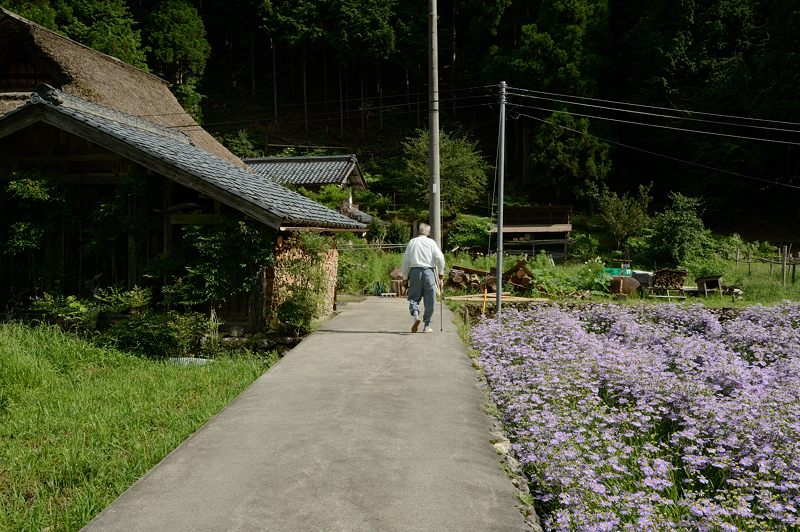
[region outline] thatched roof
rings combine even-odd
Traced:
[[[292,231],[302,229],[329,231],[362,231],[366,229],[364,225],[284,187],[266,180],[250,171],[235,165],[189,143],[183,135],[172,129],[82,99],[43,84],[29,99],[28,103],[0,117],[0,140],[34,123],[44,123],[90,141],[189,188],[196,190],[258,220],[275,229]]]
[[[245,167],[244,163],[218,142],[188,115],[171,92],[166,81],[123,62],[113,57],[94,50],[53,32],[4,9],[0,8],[0,69],[12,59],[19,60],[20,54],[47,74],[47,79],[36,79],[28,89],[19,89],[14,93],[0,94],[0,114],[7,112],[25,103],[38,82],[47,82],[67,93],[115,110],[129,114],[181,132],[186,135],[193,145],[241,167]]]

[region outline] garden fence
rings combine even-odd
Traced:
[[[740,248],[737,248],[735,260],[736,260],[736,269],[738,270],[739,264],[743,263],[747,264],[748,270],[748,275],[752,275],[752,264],[769,264],[769,272],[770,276],[774,275],[774,270],[778,270],[784,289],[786,286],[788,278],[790,274],[793,285],[796,281],[796,269],[798,264],[800,264],[800,252],[793,254],[791,245],[777,248],[777,255],[768,257],[753,257],[749,252],[746,258],[741,257]],[[781,268],[775,268],[776,265]]]

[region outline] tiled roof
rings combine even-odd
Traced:
[[[255,174],[194,146],[183,136],[166,127],[80,99],[43,84],[32,96],[29,104],[6,115],[3,120],[31,108],[44,108],[46,112],[68,117],[78,126],[88,126],[89,131],[96,131],[126,144],[142,156],[137,162],[142,165],[165,166],[174,173],[170,178],[180,177],[186,186],[198,188],[218,200],[251,215],[255,212],[262,221],[274,227],[305,227],[361,230],[364,225],[284,187],[260,178]],[[102,145],[102,141],[92,137],[92,141]]]
[[[287,183],[299,186],[319,186],[331,184],[340,185],[348,184],[358,188],[366,188],[364,180],[357,163],[356,155],[337,155],[333,156],[252,158],[243,160],[257,173],[276,183]]]

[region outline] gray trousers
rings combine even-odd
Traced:
[[[419,313],[419,305],[421,300],[424,300],[424,313],[422,319],[425,326],[429,326],[435,307],[436,284],[435,271],[433,268],[414,267],[410,269],[408,280],[408,292],[407,297],[409,304],[409,310],[410,314]]]

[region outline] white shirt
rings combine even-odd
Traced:
[[[434,240],[424,235],[420,235],[410,240],[404,254],[401,268],[402,276],[405,281],[408,277],[410,269],[414,267],[435,268],[440,275],[444,273],[445,261],[444,256]]]

